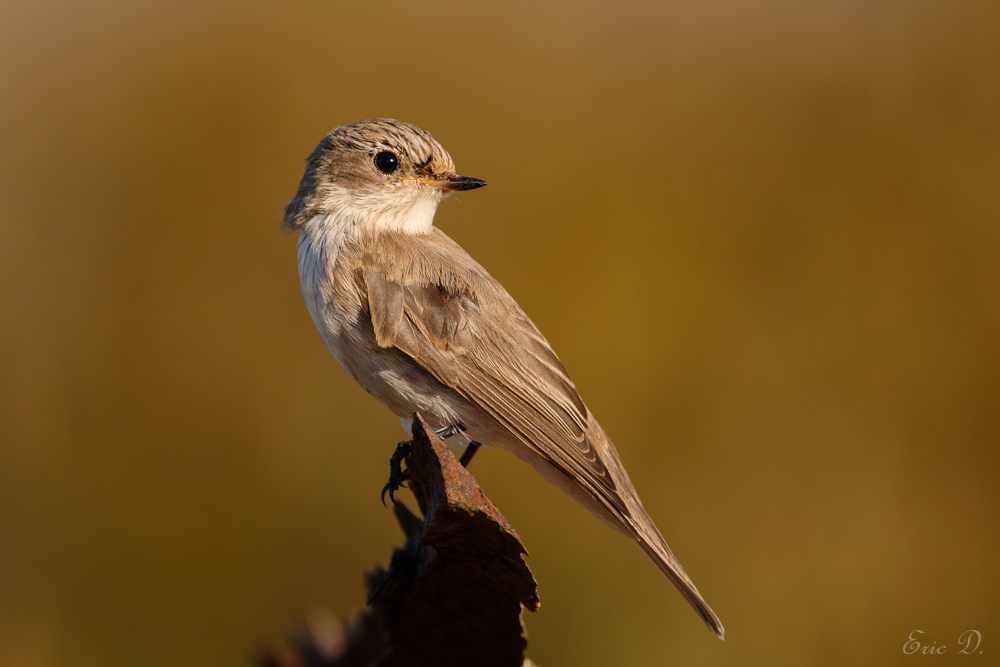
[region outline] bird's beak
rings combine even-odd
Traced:
[[[446,191],[464,191],[476,189],[488,185],[485,181],[475,178],[456,175],[451,175],[440,179],[426,178],[422,178],[414,179],[421,183],[427,185]]]
[[[477,178],[454,175],[445,180],[444,185],[444,189],[454,191],[463,191],[476,189],[487,185],[486,181]]]

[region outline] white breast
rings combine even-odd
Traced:
[[[344,321],[332,296],[333,270],[336,264],[338,254],[353,224],[347,216],[316,215],[304,224],[297,244],[298,264],[302,294],[308,311],[328,348],[340,364],[344,366],[340,341],[340,336]]]
[[[397,415],[406,417],[417,410],[437,428],[457,423],[473,423],[478,420],[461,414],[460,407],[467,403],[454,392],[446,389],[430,374],[404,355],[373,349],[375,339],[369,323],[366,329],[358,324],[360,302],[353,298],[345,298],[344,286],[335,283],[335,277],[342,272],[335,269],[344,249],[361,225],[348,217],[330,214],[312,218],[303,226],[297,249],[301,288],[307,308],[327,347],[339,364],[361,385]]]
[[[442,191],[427,188],[367,193],[354,192],[345,188],[331,187],[327,193],[325,207],[328,213],[315,215],[303,224],[297,246],[299,271],[302,291],[309,313],[334,356],[344,365],[338,351],[338,341],[342,320],[335,311],[336,304],[330,302],[332,275],[339,251],[357,230],[383,231],[417,235],[429,233],[432,229],[435,212],[444,195]]]

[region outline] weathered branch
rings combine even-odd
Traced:
[[[395,515],[407,538],[405,546],[395,549],[388,569],[379,568],[368,574],[368,609],[352,622],[342,626],[334,620],[314,622],[292,650],[270,652],[264,663],[274,667],[339,667],[425,665],[443,666],[462,665],[517,667],[529,663],[522,657],[527,643],[521,619],[522,607],[534,612],[539,605],[535,581],[523,559],[527,552],[516,533],[442,441],[418,418],[414,419],[410,452],[405,459],[410,475],[410,487],[425,518],[421,520],[402,504],[395,505]]]

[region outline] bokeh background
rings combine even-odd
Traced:
[[[780,665],[995,664],[1000,650],[1000,43],[1000,5],[995,0],[519,1],[484,3],[5,1],[0,12],[0,663],[18,667],[239,666],[317,607],[346,616],[363,606],[362,572],[388,557],[401,534],[378,498],[400,423],[342,373],[323,346],[300,299],[293,238],[280,233],[278,213],[298,185],[305,157],[329,128],[366,117],[391,116],[424,126],[450,150],[461,172],[488,180],[489,187],[444,203],[436,221],[509,289],[553,343],[590,406],[614,439],[651,514],[729,631],[719,643],[641,553],[501,450],[478,455],[473,472],[526,541],[543,608],[527,619],[530,655],[541,665]],[[949,650],[943,657],[903,655],[912,631]],[[958,636],[970,628],[982,632],[982,655],[958,656]]]

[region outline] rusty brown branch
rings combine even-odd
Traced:
[[[514,530],[437,435],[427,429],[419,417],[413,421],[412,448],[405,461],[410,472],[410,486],[425,519],[419,519],[403,504],[395,504],[395,515],[408,540],[404,546],[395,549],[388,569],[378,568],[368,575],[368,609],[352,622],[342,626],[337,620],[314,621],[293,648],[269,652],[263,663],[272,667],[339,667],[425,665],[443,666],[462,665],[517,667],[528,663],[523,656],[527,644],[521,620],[522,607],[534,612],[539,605],[535,581],[523,558],[527,552]]]

